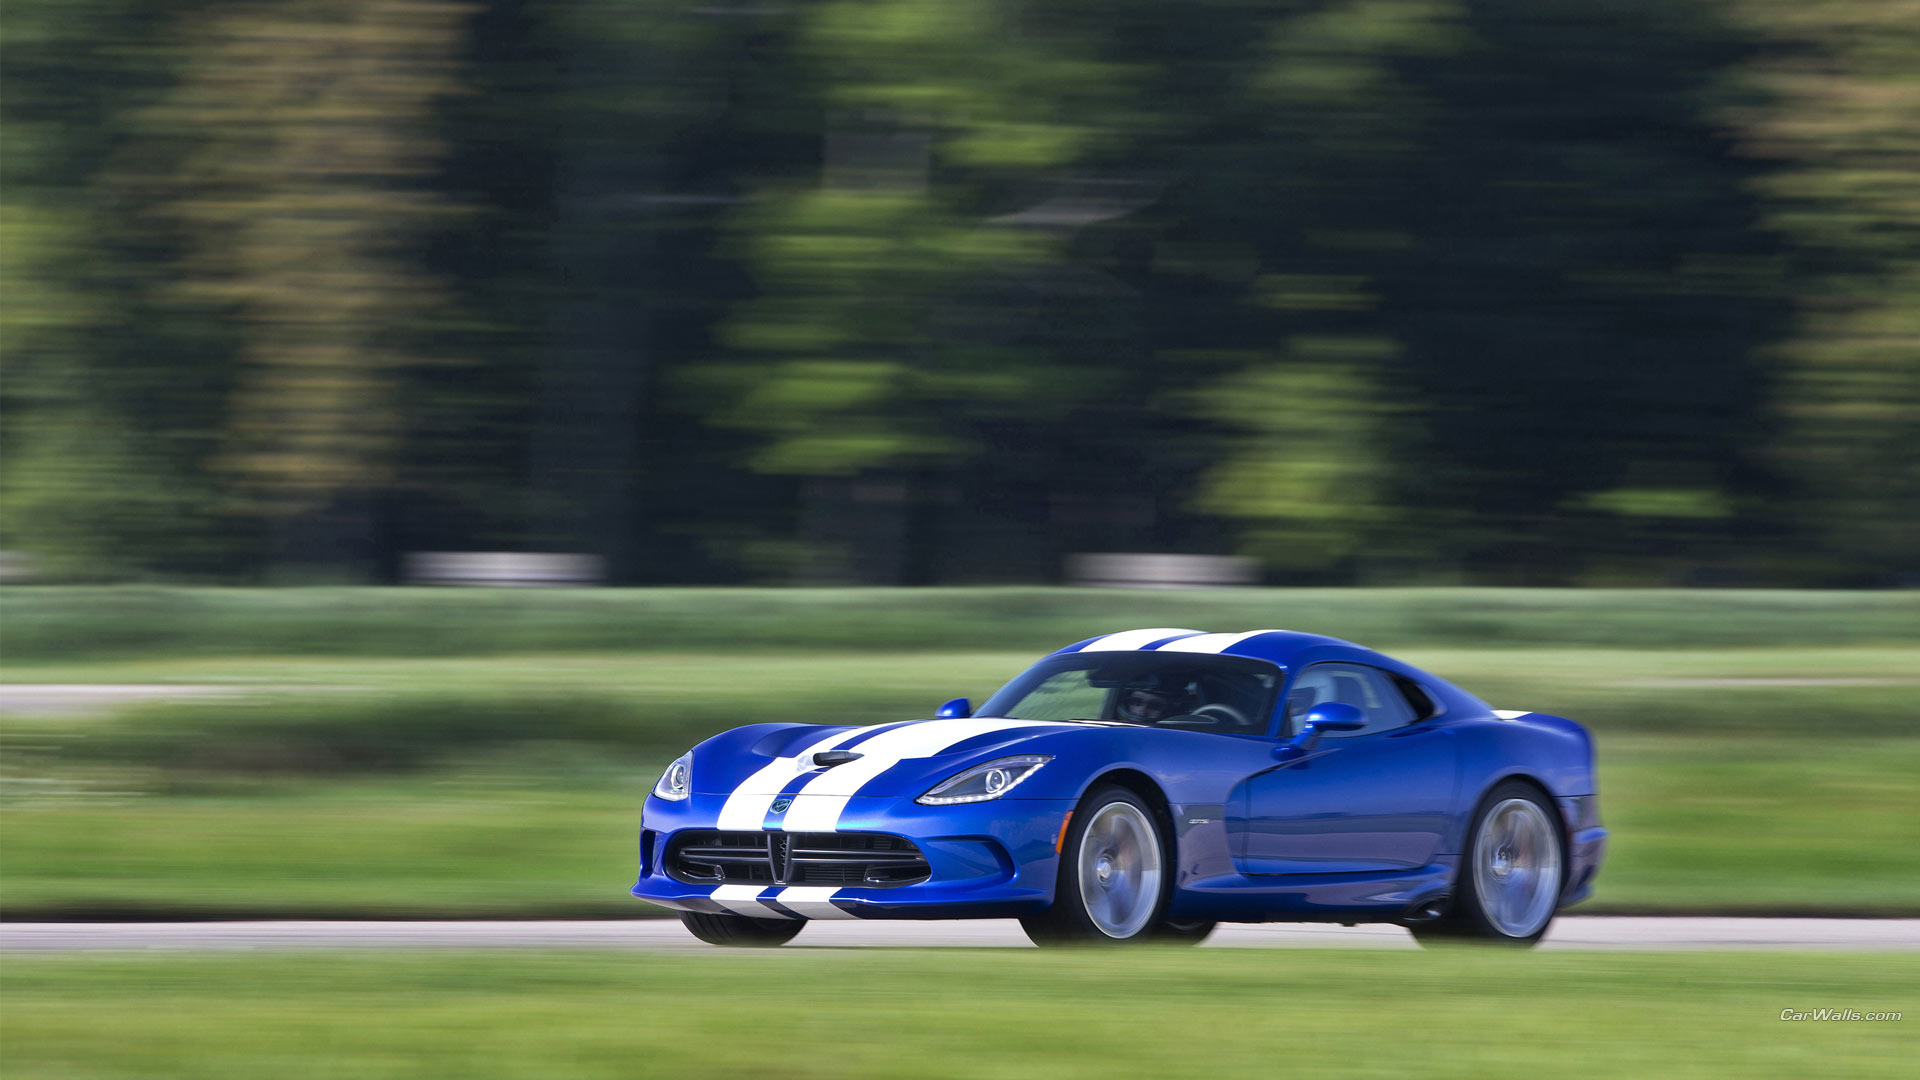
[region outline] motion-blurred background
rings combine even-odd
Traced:
[[[1057,582],[1078,552],[1250,555],[1268,584],[1911,585],[1920,571],[1920,86],[1920,12],[1903,0],[1100,0],[172,0],[11,0],[4,19],[4,537],[14,571],[52,580],[401,581],[414,551],[586,554],[589,577],[617,584]]]
[[[0,64],[0,918],[628,916],[639,803],[665,763],[716,730],[763,720],[881,723],[989,692],[1047,649],[1127,626],[1284,627],[1348,636],[1425,666],[1500,706],[1565,714],[1594,728],[1613,852],[1589,912],[1914,915],[1920,888],[1920,86],[1920,6],[1888,0],[6,0]],[[1620,957],[1278,962],[1203,952],[1182,958],[741,961],[610,958],[6,961],[7,1071],[21,1076],[685,1076],[760,1073],[829,1077],[1092,1075],[1270,1076],[1274,1061],[1339,1063],[1358,1044],[1395,1075],[1533,1070],[1551,1045],[1565,1074],[1905,1075],[1913,1056],[1897,1030],[1754,1037],[1782,1006],[1902,1007],[1910,960]],[[1221,1001],[1282,1002],[1285,1024],[1221,1023]],[[883,1038],[841,1041],[855,985]],[[1120,583],[1235,585],[1201,591],[1062,587]],[[1209,1032],[1201,1065],[1173,1032]],[[425,583],[619,588],[402,588]]]

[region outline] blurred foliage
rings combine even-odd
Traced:
[[[432,281],[412,266],[412,241],[441,206],[420,185],[440,153],[426,125],[433,102],[455,90],[450,71],[465,7],[442,0],[273,0],[267,3],[214,3],[178,30],[180,51],[167,92],[132,119],[139,135],[122,148],[107,178],[116,195],[143,208],[142,226],[181,242],[158,285],[160,302],[198,314],[215,313],[240,334],[220,450],[205,466],[233,475],[235,491],[266,500],[270,513],[296,512],[343,491],[382,487],[402,423],[397,370],[426,359],[407,340],[434,301]]]
[[[0,540],[56,579],[393,580],[408,550],[592,551],[618,583],[1056,581],[1070,552],[1147,550],[1257,554],[1275,583],[1901,584],[1920,571],[1916,199],[1915,23],[1910,4],[1766,0],[1192,0],[815,0],[787,5],[611,0],[17,0],[6,7],[0,71],[0,345]]]
[[[1384,452],[1389,424],[1373,372],[1395,354],[1391,341],[1319,337],[1291,342],[1284,363],[1255,367],[1217,382],[1199,395],[1200,410],[1247,433],[1209,473],[1201,505],[1225,517],[1252,519],[1243,543],[1280,565],[1318,568],[1352,557],[1370,532],[1393,513],[1386,494],[1391,478]]]
[[[1739,18],[1771,46],[1767,55],[1743,72],[1759,102],[1747,102],[1733,117],[1753,153],[1778,159],[1780,166],[1757,183],[1768,196],[1770,225],[1792,239],[1808,270],[1796,291],[1799,315],[1795,331],[1777,350],[1782,367],[1779,412],[1786,433],[1776,453],[1804,485],[1804,507],[1828,550],[1862,567],[1889,568],[1910,565],[1920,532],[1920,270],[1920,83],[1913,75],[1920,56],[1920,7],[1906,0],[1837,0],[1810,5],[1764,0],[1743,0],[1733,6]]]
[[[1440,589],[1237,589],[1179,591],[1013,588],[984,589],[687,589],[589,590],[332,588],[295,590],[132,587],[43,587],[10,591],[0,623],[0,678],[21,682],[26,665],[62,665],[61,680],[100,681],[87,668],[117,661],[156,663],[153,675],[170,677],[187,660],[228,656],[450,657],[581,652],[670,654],[692,650],[801,654],[822,650],[1013,650],[1023,658],[1104,633],[1148,624],[1224,630],[1279,626],[1320,632],[1395,652],[1411,647],[1510,645],[1652,647],[1775,646],[1787,649],[1878,643],[1910,648],[1920,637],[1920,597],[1910,592]]]

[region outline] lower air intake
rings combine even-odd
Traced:
[[[852,833],[806,833],[688,830],[673,835],[662,864],[672,879],[689,884],[741,884],[886,888],[918,883],[931,877],[927,859],[911,841],[891,835]]]

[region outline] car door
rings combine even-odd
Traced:
[[[1457,780],[1456,752],[1446,728],[1421,717],[1393,675],[1358,663],[1326,663],[1305,668],[1289,687],[1287,732],[1296,731],[1299,717],[1313,705],[1338,700],[1359,707],[1367,715],[1368,727],[1354,732],[1328,734],[1305,756],[1253,776],[1240,787],[1235,855],[1240,872],[1248,874],[1313,874],[1403,870],[1429,865],[1437,854],[1451,814]]]

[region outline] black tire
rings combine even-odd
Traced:
[[[1416,941],[1426,947],[1443,946],[1475,940],[1473,936],[1462,923],[1449,916],[1441,919],[1409,925],[1408,929]]]
[[[1153,926],[1149,933],[1152,941],[1157,944],[1194,946],[1202,942],[1212,933],[1218,923],[1211,921],[1185,921],[1163,920]]]
[[[1133,791],[1117,785],[1102,785],[1091,790],[1076,807],[1063,844],[1053,904],[1047,910],[1021,919],[1023,928],[1034,943],[1043,946],[1068,945],[1113,945],[1172,940],[1159,936],[1173,877],[1171,851],[1164,830],[1152,808]],[[1115,804],[1133,808],[1137,815],[1118,812],[1136,825],[1143,819],[1158,857],[1158,886],[1151,898],[1151,912],[1137,930],[1120,937],[1103,930],[1090,914],[1080,883],[1079,858],[1090,825]],[[1204,932],[1188,941],[1197,942]]]
[[[1551,801],[1533,784],[1512,779],[1497,785],[1482,798],[1469,829],[1456,879],[1452,909],[1440,919],[1409,925],[1409,930],[1417,941],[1426,946],[1471,942],[1529,948],[1536,945],[1551,924],[1567,877],[1567,850],[1560,817]],[[1475,867],[1484,843],[1492,839],[1483,835],[1492,812],[1516,799],[1536,806],[1547,824],[1544,841],[1552,847],[1554,869],[1547,890],[1553,898],[1543,920],[1529,932],[1517,933],[1501,925],[1503,920],[1490,913],[1480,893]]]
[[[776,947],[789,941],[804,927],[804,920],[760,919],[728,914],[711,914],[682,911],[680,917],[683,924],[695,937],[710,944],[727,947]]]

